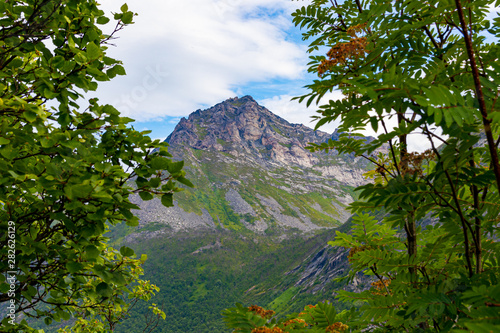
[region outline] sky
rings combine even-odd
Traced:
[[[314,106],[307,108],[290,98],[309,92],[303,87],[317,77],[307,73],[308,55],[306,51],[307,43],[301,40],[301,31],[293,25],[291,14],[297,9],[308,5],[312,0],[127,0],[128,8],[137,14],[133,24],[120,31],[113,47],[108,48],[108,55],[123,61],[127,76],[119,76],[108,82],[100,83],[97,93],[101,103],[111,103],[125,116],[135,119],[134,128],[138,130],[151,130],[152,139],[164,139],[171,133],[180,119],[199,109],[206,109],[229,98],[250,95],[260,104],[292,123],[300,123],[313,128],[315,123],[310,121],[316,110]],[[118,12],[125,0],[103,0],[101,8],[107,13]],[[414,139],[409,149],[421,151],[427,148],[426,140]],[[338,124],[333,123],[320,127],[324,131],[332,133]],[[322,100],[343,98],[340,93],[333,91]],[[106,26],[102,29],[109,32],[110,26]],[[368,130],[364,135],[374,135]],[[492,8],[492,14],[499,10]]]
[[[137,13],[134,23],[118,33],[119,38],[113,41],[115,47],[109,47],[107,54],[122,61],[128,74],[100,84],[97,94],[101,103],[111,103],[124,115],[137,120],[133,125],[138,130],[152,130],[151,138],[165,138],[173,129],[180,119],[199,109],[206,109],[229,98],[250,95],[259,103],[292,123],[302,123],[310,127],[315,127],[310,118],[315,112],[314,108],[307,109],[304,105],[290,99],[308,92],[303,87],[315,78],[307,72],[308,55],[306,51],[307,44],[301,40],[301,31],[293,25],[291,14],[297,9],[310,3],[310,0],[299,1],[282,0],[127,0],[128,9]],[[104,0],[101,6],[106,13],[117,12],[124,0]],[[333,93],[332,98],[341,98],[340,93]],[[331,132],[336,126],[322,129]]]

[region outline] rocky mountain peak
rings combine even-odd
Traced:
[[[194,111],[187,119],[183,118],[166,141],[171,145],[178,145],[202,150],[226,152],[236,157],[243,154],[252,155],[258,159],[275,163],[292,163],[310,167],[318,162],[318,159],[304,147],[310,142],[323,142],[330,138],[329,134],[319,131],[315,131],[303,125],[290,123],[260,105],[250,96],[231,98],[208,109]]]
[[[185,162],[186,177],[197,187],[176,194],[175,206],[170,208],[162,207],[158,199],[138,203],[142,209],[137,212],[142,226],[152,222],[166,224],[175,231],[201,227],[215,229],[219,228],[240,230],[244,228],[257,233],[279,234],[293,230],[305,232],[338,226],[351,215],[344,207],[353,200],[351,188],[367,183],[363,175],[368,164],[362,159],[351,155],[339,155],[334,152],[311,152],[305,148],[310,142],[319,143],[338,138],[338,133],[331,134],[313,130],[303,125],[290,123],[259,104],[250,96],[231,98],[205,110],[197,110],[181,120],[167,140],[170,145],[169,153]]]

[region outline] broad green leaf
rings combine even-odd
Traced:
[[[178,181],[183,184],[189,187],[194,187],[194,185],[189,180],[182,176],[180,177],[178,177],[177,180]]]
[[[55,144],[55,140],[47,138],[42,138],[40,141],[40,142],[42,146],[42,147],[47,148],[51,147]]]
[[[102,282],[98,284],[95,289],[97,293],[103,297],[111,297],[113,292],[111,287],[107,283],[103,282]]]
[[[102,112],[106,114],[113,115],[118,115],[119,113],[119,111],[114,107],[111,105],[107,104],[102,107]]]
[[[128,226],[135,227],[139,225],[139,219],[135,216],[133,216],[129,218],[126,221],[126,223]]]
[[[150,192],[142,191],[138,193],[140,194],[139,195],[141,199],[145,201],[152,200],[154,197]]]
[[[96,21],[98,25],[99,24],[102,25],[107,24],[110,20],[109,18],[104,16],[99,16],[101,17],[98,17]]]
[[[126,75],[126,72],[123,66],[119,65],[116,65],[112,67],[113,71],[116,75]]]
[[[151,161],[151,167],[156,170],[165,170],[169,169],[171,163],[170,160],[164,157],[157,156],[159,157],[154,157]]]
[[[30,122],[34,122],[36,120],[38,116],[35,112],[31,111],[25,111],[24,114],[25,119]]]
[[[120,249],[120,253],[124,256],[127,257],[131,257],[135,255],[135,253],[131,248],[124,246],[123,245]]]
[[[85,247],[85,252],[88,258],[94,259],[98,257],[101,253],[101,252],[96,246],[92,245],[89,245]]]
[[[171,193],[167,193],[163,195],[162,194],[161,201],[162,205],[166,207],[172,207],[173,205],[173,195]]]
[[[83,270],[83,266],[81,263],[72,261],[73,262],[68,262],[66,265],[66,267],[69,273],[75,273],[80,272]]]
[[[124,24],[128,24],[132,23],[133,15],[133,13],[131,12],[126,12],[122,15],[121,19]]]
[[[180,161],[176,162],[173,162],[168,165],[167,169],[169,173],[174,174],[182,170],[182,169],[184,165],[184,161]]]
[[[93,42],[89,42],[91,43],[88,43],[86,48],[87,58],[90,59],[96,59],[101,56],[102,52],[101,53],[100,47]]]

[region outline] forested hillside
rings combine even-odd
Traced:
[[[138,251],[148,253],[148,260],[145,266],[146,277],[159,287],[161,291],[151,300],[155,303],[161,305],[167,316],[166,321],[159,324],[158,332],[185,332],[189,331],[204,332],[231,332],[221,319],[221,311],[237,302],[265,304],[289,312],[298,311],[306,305],[331,297],[332,282],[311,278],[310,282],[320,289],[313,294],[312,287],[298,284],[301,274],[292,270],[318,254],[332,236],[332,232],[322,232],[318,235],[306,239],[297,236],[281,241],[274,237],[254,235],[246,237],[234,231],[179,232],[176,237],[151,239],[141,244],[132,244]],[[141,309],[118,328],[118,332],[129,332],[144,326]],[[345,264],[345,256],[340,264]]]

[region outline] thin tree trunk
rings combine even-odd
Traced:
[[[407,242],[407,247],[409,263],[413,261],[417,254],[417,240],[416,223],[414,219],[414,212],[408,212],[407,218],[405,222],[405,227]],[[400,165],[399,170],[403,178],[408,168],[408,160],[407,139],[407,135],[399,135],[400,147]],[[416,267],[410,265],[409,271],[413,278],[416,282],[416,277],[417,271]],[[406,121],[400,111],[398,113],[398,122]]]
[[[476,263],[475,268],[476,274],[481,273],[482,271],[482,257],[481,234],[481,219],[476,215],[474,218],[474,225],[475,227],[473,231],[471,227],[471,231],[475,247],[474,251]],[[479,212],[480,205],[479,196],[479,190],[476,185],[472,185],[470,188],[473,198],[473,207],[476,212]],[[476,165],[474,160],[473,151],[471,158],[469,162],[471,168],[474,169]],[[472,148],[469,149],[472,150]]]
[[[416,224],[414,218],[414,213],[412,212],[407,216],[407,220],[405,222],[405,228],[407,239],[408,247],[407,249],[409,261],[412,263],[417,254],[417,239]],[[410,274],[416,278],[417,268],[414,266],[410,266],[409,269]]]
[[[491,159],[492,168],[495,175],[498,189],[500,192],[500,167],[498,155],[491,128],[491,120],[488,119],[488,114],[481,84],[479,78],[480,77],[473,48],[471,39],[468,30],[460,0],[455,0],[457,10],[464,38],[473,76],[477,98],[479,103],[479,107],[482,118],[483,125],[487,140]]]

